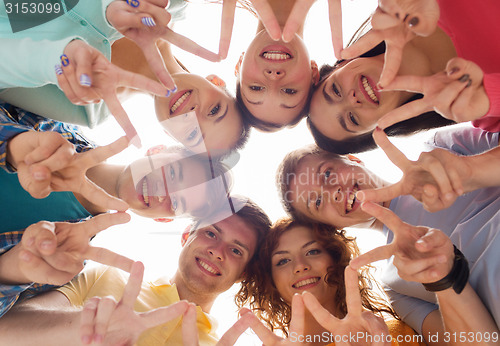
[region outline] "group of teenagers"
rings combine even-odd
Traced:
[[[500,317],[500,269],[498,257],[500,213],[500,136],[500,69],[495,63],[500,56],[500,36],[495,28],[500,6],[496,0],[484,0],[476,3],[460,0],[380,0],[376,10],[344,49],[342,42],[340,0],[328,0],[332,42],[337,62],[320,68],[310,59],[301,34],[312,0],[223,0],[219,53],[213,53],[174,31],[171,24],[186,17],[184,0],[102,0],[77,2],[61,1],[65,14],[36,27],[15,31],[4,4],[0,4],[0,41],[4,50],[0,80],[0,209],[0,345],[50,344],[54,345],[95,344],[118,345],[231,345],[250,327],[265,345],[292,344],[323,345],[335,344],[400,345],[498,344]],[[247,143],[251,128],[270,133],[296,124],[305,118],[316,143],[286,154],[275,177],[286,216],[273,224],[264,211],[248,198],[231,194],[233,155]],[[178,268],[173,277],[143,283],[144,264],[91,244],[92,238],[105,228],[130,221],[126,210],[163,222],[166,218],[189,217],[193,220],[182,234]],[[191,73],[172,53],[171,44],[215,62],[227,57],[237,4],[259,16],[256,36],[236,64],[236,97],[231,95],[222,79],[212,74],[205,78]],[[132,144],[141,147],[141,141],[120,102],[139,92],[153,95],[156,115],[161,127],[181,144],[177,147],[156,147],[128,165],[111,165],[104,161]],[[237,283],[241,286],[234,299],[240,310],[240,319],[220,338],[215,334],[216,322],[209,314],[216,297]],[[352,154],[371,150],[378,145],[404,174],[398,183],[390,184],[370,171]],[[404,135],[461,122],[473,122],[464,126],[441,129],[434,133],[417,161],[408,160],[386,137]],[[100,148],[84,136],[77,125],[96,127],[111,114],[127,135]],[[363,254],[344,228],[357,227],[384,233],[388,243]],[[383,290],[373,277],[370,262],[387,259],[381,278]],[[86,259],[105,264],[82,271]]]

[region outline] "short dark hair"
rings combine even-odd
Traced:
[[[310,88],[304,108],[300,112],[289,124],[281,125],[259,119],[254,116],[249,110],[244,103],[241,92],[241,86],[238,78],[236,85],[236,102],[242,116],[243,122],[249,126],[254,127],[263,132],[273,132],[284,128],[285,127],[293,127],[299,123],[302,118],[306,117],[309,113],[309,107],[310,101],[312,97],[313,91],[313,87]]]

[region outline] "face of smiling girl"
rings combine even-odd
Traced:
[[[226,93],[222,87],[217,86],[200,76],[187,73],[180,73],[171,75],[177,86],[177,91],[168,97],[155,97],[155,104],[156,115],[162,126],[169,132],[168,120],[180,116],[184,116],[189,112],[194,111],[195,117],[189,121],[188,125],[183,128],[177,139],[193,151],[198,152],[203,152],[205,148],[212,152],[226,152],[233,148],[241,136],[243,128],[241,116],[236,107],[235,99]]]
[[[319,86],[315,91],[312,97],[309,117],[316,128],[321,129],[321,133],[329,138],[336,140],[341,140],[372,131],[376,126],[378,120],[388,112],[398,107],[411,97],[411,93],[396,91],[381,91],[376,87],[384,62],[384,55],[367,58],[358,58],[342,64],[331,73]]]
[[[307,50],[301,38],[297,36],[288,43],[272,40],[264,29],[257,34],[237,66],[240,87],[243,103],[253,115],[260,120],[278,126],[284,126],[296,119],[306,104],[310,88],[312,87],[313,77],[316,76],[317,68],[312,66]]]
[[[273,252],[271,259],[273,281],[279,293],[286,302],[291,303],[292,298],[295,293],[301,293],[306,290],[312,293],[324,306],[329,306],[335,293],[335,288],[326,283],[325,278],[328,272],[328,268],[335,264],[330,256],[316,240],[311,229],[303,226],[294,226],[281,235],[278,245]]]

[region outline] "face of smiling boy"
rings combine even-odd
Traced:
[[[202,183],[207,182],[208,178],[203,162],[193,159],[186,159],[179,153],[164,153],[139,159],[128,166],[121,174],[117,183],[117,189],[118,197],[124,200],[136,214],[150,218],[184,215],[199,209],[205,205],[208,198],[207,193],[207,185]]]
[[[360,201],[356,199],[355,195],[358,190],[375,188],[383,186],[384,182],[356,161],[344,157],[334,158],[326,158],[321,155],[308,155],[300,161],[294,176],[289,184],[290,188],[285,197],[298,212],[312,219],[340,228],[362,224],[374,218],[360,209]]]
[[[238,215],[233,215],[228,218],[206,227],[197,230],[188,238],[179,258],[179,268],[178,273],[181,281],[176,284],[187,287],[190,291],[216,295],[225,291],[241,278],[243,271],[255,252],[257,241],[257,231],[247,224]]]

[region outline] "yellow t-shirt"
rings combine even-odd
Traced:
[[[391,344],[393,346],[426,346],[426,343],[418,335],[412,328],[402,321],[394,319],[386,321],[389,331],[392,337]],[[335,343],[331,343],[326,346],[335,346]],[[420,339],[423,342],[419,342]]]
[[[87,299],[96,296],[113,296],[118,302],[123,295],[123,291],[128,279],[128,274],[112,267],[100,266],[83,272],[66,285],[57,289],[65,295],[73,306],[83,306]],[[169,284],[167,279],[163,278],[151,283],[143,282],[141,290],[133,309],[138,312],[144,312],[161,307],[170,305],[180,300],[176,287]],[[142,333],[136,344],[141,346],[150,345],[170,345],[175,346],[182,345],[181,316],[164,324],[149,329]],[[197,307],[197,323],[200,345],[215,345],[218,339],[215,333],[216,323],[214,319]]]

